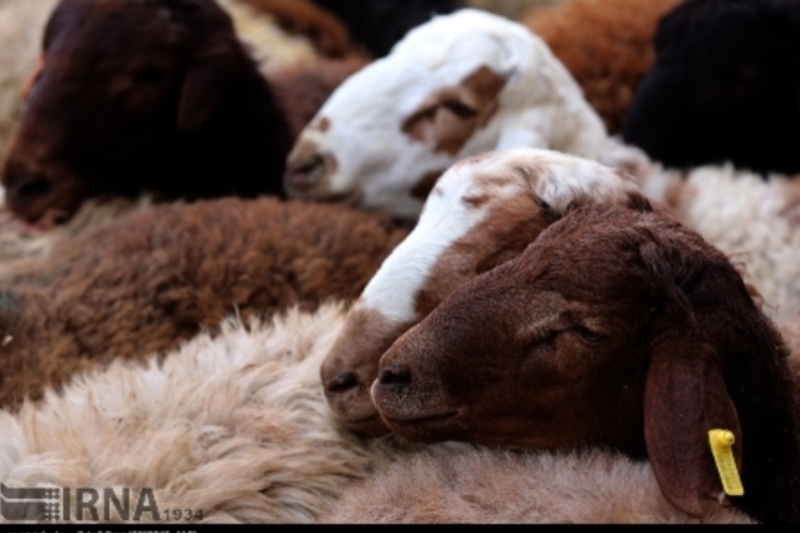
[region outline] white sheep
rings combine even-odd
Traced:
[[[385,58],[375,61],[345,81],[328,99],[310,125],[302,132],[288,160],[284,186],[291,196],[313,199],[345,199],[362,208],[385,211],[400,219],[415,221],[435,180],[456,160],[489,150],[526,146],[552,149],[596,159],[601,157],[607,142],[605,127],[583,97],[579,86],[541,40],[520,24],[497,15],[473,9],[463,9],[449,15],[440,15],[410,31]]]

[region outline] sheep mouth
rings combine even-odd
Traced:
[[[448,411],[448,412],[437,414],[426,414],[422,416],[408,417],[395,417],[382,413],[381,416],[384,422],[389,428],[393,432],[410,440],[415,440],[427,442],[449,438],[449,434],[456,429],[456,423],[458,415],[458,411]]]

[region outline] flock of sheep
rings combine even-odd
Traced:
[[[0,482],[9,487],[124,488],[135,496],[151,492],[159,510],[181,510],[181,521],[251,523],[566,523],[790,523],[800,521],[800,189],[793,178],[800,170],[800,0],[368,0],[0,0],[0,181]],[[62,520],[130,521],[119,502],[99,500],[91,508],[74,500]],[[745,492],[731,491],[708,443],[711,429],[731,434],[730,455]],[[172,513],[154,511],[144,521],[175,522]]]

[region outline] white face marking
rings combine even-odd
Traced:
[[[410,194],[423,177],[446,168],[465,157],[496,149],[503,138],[504,148],[514,147],[508,139],[518,139],[526,145],[563,150],[589,157],[596,157],[596,147],[607,139],[601,121],[584,100],[577,84],[540,39],[521,24],[479,10],[463,9],[449,15],[439,16],[409,32],[387,57],[376,61],[351,76],[331,95],[316,117],[328,119],[330,127],[326,132],[305,130],[300,139],[313,142],[321,153],[333,154],[337,162],[337,171],[328,177],[329,195],[346,195],[357,189],[363,194],[361,207],[367,209],[387,209],[397,217],[414,221],[419,214],[424,203]],[[489,67],[507,82],[499,95],[498,108],[489,121],[471,136],[457,155],[437,151],[434,146],[414,140],[402,131],[402,126],[430,95],[454,86],[481,67]],[[567,133],[552,127],[557,122]]]
[[[475,229],[478,224],[492,216],[492,212],[514,195],[535,195],[547,202],[556,213],[564,214],[571,205],[593,203],[611,203],[625,200],[627,192],[637,190],[632,182],[625,181],[613,170],[596,162],[547,150],[524,148],[486,154],[459,162],[442,175],[427,200],[417,225],[409,235],[387,258],[365,289],[353,309],[374,309],[392,322],[399,324],[419,320],[415,310],[415,300],[440,257],[454,243]],[[487,201],[477,206],[464,201],[464,197],[486,197]]]
[[[519,193],[521,188],[508,186],[501,190],[487,191],[481,180],[481,165],[467,160],[455,165],[441,176],[426,202],[418,222],[414,229],[387,258],[365,289],[357,305],[377,310],[392,322],[401,323],[418,320],[415,310],[415,299],[443,252],[455,242],[467,234],[490,215],[493,205],[514,193]],[[465,196],[481,194],[485,192],[492,194],[491,201],[476,207],[462,201]]]

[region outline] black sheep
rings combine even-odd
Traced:
[[[655,37],[656,62],[641,84],[627,115],[623,133],[624,140],[643,149],[653,158],[670,167],[683,167],[730,162],[735,166],[763,173],[772,171],[791,174],[800,172],[800,78],[800,2],[793,0],[686,0],[662,18]]]

